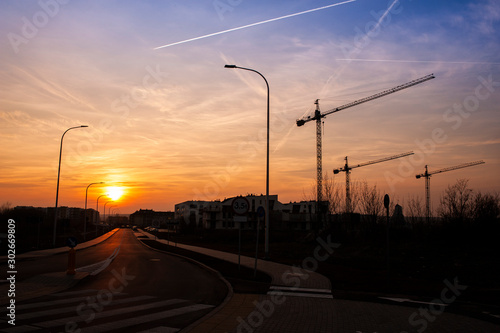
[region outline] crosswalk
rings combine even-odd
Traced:
[[[269,292],[268,290],[267,295],[274,296],[272,295],[283,296],[303,297],[310,298],[318,298],[333,299],[333,297],[330,289],[303,288],[296,287],[276,286],[271,286]]]
[[[183,327],[214,309],[214,305],[197,303],[189,300],[181,299],[159,299],[154,296],[144,295],[134,296],[123,293],[105,295],[102,291],[91,289],[77,291],[56,293],[45,297],[16,304],[16,326],[7,323],[7,314],[5,310],[0,311],[0,332],[10,333],[37,332],[41,333],[50,332],[122,332],[139,332],[143,333],[164,332],[170,333],[177,332]]]

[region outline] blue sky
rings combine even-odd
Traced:
[[[458,178],[469,178],[471,188],[485,192],[500,190],[499,94],[500,70],[499,34],[500,4],[496,1],[359,0],[288,18],[164,48],[160,46],[334,4],[328,1],[71,1],[42,0],[36,1],[3,1],[0,5],[1,48],[0,53],[0,142],[2,146],[0,195],[15,205],[53,205],[60,135],[69,127],[86,123],[90,128],[71,131],[65,140],[61,195],[62,205],[81,206],[81,188],[96,180],[129,186],[130,199],[122,208],[125,213],[141,208],[172,209],[175,203],[193,199],[208,200],[265,191],[265,87],[261,78],[253,73],[222,68],[227,62],[254,69],[266,76],[271,88],[271,192],[279,195],[282,201],[299,201],[309,192],[315,178],[315,129],[313,123],[297,128],[294,121],[313,111],[315,98],[323,111],[432,73],[437,76],[434,80],[324,118],[323,168],[326,173],[341,166],[346,155],[353,164],[413,150],[423,153],[404,165],[401,160],[355,170],[351,178],[367,181],[402,201],[410,195],[423,196],[424,183],[414,177],[428,164],[430,170],[483,159],[487,164],[432,177],[431,187],[434,200]],[[470,111],[460,111],[453,106],[466,104]],[[344,180],[342,174],[334,179],[341,186]],[[440,140],[436,141],[432,134],[436,129]]]

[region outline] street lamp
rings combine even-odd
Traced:
[[[266,167],[266,189],[265,212],[265,259],[269,259],[269,231],[270,227],[269,214],[269,143],[270,113],[270,105],[269,98],[270,100],[269,86],[268,82],[264,76],[259,72],[253,69],[245,68],[234,65],[227,65],[227,64],[223,67],[233,69],[240,69],[254,72],[261,76],[264,80],[266,84],[267,88],[267,144]]]
[[[106,224],[106,204],[110,202],[112,202],[115,200],[111,200],[107,201],[104,205],[104,224]]]
[[[61,138],[60,145],[60,152],[59,156],[58,173],[57,181],[56,194],[56,198],[54,214],[54,220],[53,241],[53,247],[57,246],[56,245],[56,237],[57,219],[58,201],[59,187],[60,175],[61,163],[62,153],[63,141],[65,134],[69,131],[73,129],[80,128],[84,128],[89,126],[85,125],[79,125],[81,126],[72,127],[67,129],[63,134]]]
[[[98,184],[104,184],[104,182],[98,182],[94,183],[90,183],[87,187],[86,190],[85,201],[85,205],[84,222],[84,235],[83,237],[85,242],[86,238],[86,231],[87,219],[86,221],[87,215],[87,202],[88,190],[91,185]]]
[[[97,238],[98,229],[98,225],[100,222],[98,206],[99,199],[104,196],[108,196],[105,194],[98,196],[96,202],[96,213],[97,217],[95,225],[96,225],[96,236]]]

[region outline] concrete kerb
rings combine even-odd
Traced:
[[[307,265],[301,267],[291,266],[274,262],[258,259],[258,269],[272,277],[272,284],[276,286],[284,286],[293,287],[298,285],[302,288],[331,289],[331,284],[329,279],[313,270],[306,269]],[[234,263],[237,263],[237,255],[231,253],[182,244],[177,244],[177,246],[190,251],[199,252],[214,257]],[[255,258],[241,256],[241,265],[252,269],[254,268]],[[141,230],[138,230],[150,239],[155,239],[155,237],[155,236]],[[158,242],[166,243],[166,241],[162,239],[156,239]],[[309,259],[315,260],[311,256]]]
[[[35,258],[49,256],[68,252],[68,247],[60,247],[60,248],[40,250],[27,252],[16,256],[16,261],[20,261],[28,259],[33,259]],[[99,244],[106,240],[116,233],[120,229],[115,227],[115,229],[97,238],[78,245],[75,248],[76,251],[82,250]],[[0,264],[6,263],[8,258],[5,256],[0,256]]]
[[[229,302],[233,296],[234,292],[232,287],[230,283],[220,274],[220,272],[206,265],[191,258],[174,253],[168,252],[169,255],[173,255],[178,257],[189,261],[215,274],[219,279],[225,283],[228,289],[228,293],[222,303],[220,304],[213,310],[204,316],[183,329],[181,332],[188,332],[198,326],[205,321],[209,319],[221,311]],[[167,253],[165,251],[159,250],[149,246],[143,242],[139,242],[144,246],[152,250],[163,253]],[[151,235],[139,230],[138,231],[150,239],[154,239]],[[136,235],[136,233],[133,234]]]

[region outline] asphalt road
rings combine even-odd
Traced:
[[[227,293],[227,286],[216,274],[190,261],[150,249],[141,243],[130,229],[121,229],[107,240],[93,247],[76,252],[77,267],[100,273],[86,278],[73,288],[60,293],[18,303],[16,332],[23,331],[20,326],[24,326],[27,331],[52,332],[138,332],[149,329],[173,332],[190,324],[211,311],[224,300]],[[18,261],[19,280],[35,275],[66,270],[67,255],[63,254],[32,260]],[[108,258],[108,267],[93,264],[106,262]]]

